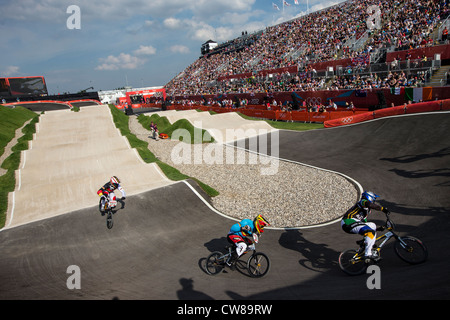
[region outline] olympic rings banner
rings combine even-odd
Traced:
[[[450,98],[445,100],[435,101],[429,102],[425,102],[394,107],[381,109],[372,112],[368,112],[351,116],[330,120],[324,122],[324,127],[327,128],[347,125],[389,116],[418,113],[427,112],[446,110],[450,110]]]

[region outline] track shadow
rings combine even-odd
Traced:
[[[413,179],[427,178],[434,177],[449,177],[450,179],[450,168],[435,169],[429,170],[417,169],[419,170],[407,170],[397,169],[393,168],[395,169],[388,170],[402,177]],[[450,184],[450,180],[448,181],[441,182],[438,184],[435,185],[437,186],[449,186]]]
[[[186,278],[180,278],[179,282],[182,288],[176,292],[177,296],[179,300],[214,300],[212,297],[200,291],[194,290],[194,280]]]
[[[203,245],[208,249],[208,251],[211,253],[215,251],[224,251],[224,249],[229,243],[226,238],[227,237],[220,237],[222,238],[217,238],[213,239]]]
[[[385,158],[380,158],[380,160],[385,161],[387,161],[395,163],[410,163],[422,160],[424,160],[432,158],[441,158],[445,157],[450,156],[450,147],[445,147],[435,152],[429,153],[415,154],[400,156],[390,158],[384,157]]]
[[[332,249],[328,248],[328,245],[324,243],[316,243],[309,241],[303,237],[301,230],[287,230],[279,237],[279,244],[283,247],[299,253],[303,258],[299,259],[299,264],[304,267],[313,271],[323,273],[337,267],[337,257],[339,253]]]

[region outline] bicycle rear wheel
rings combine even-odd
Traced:
[[[423,243],[418,239],[410,236],[401,237],[395,242],[394,247],[395,252],[399,258],[408,263],[413,264],[418,264],[423,262],[427,259],[428,255],[427,249]]]
[[[342,252],[339,257],[339,265],[342,270],[349,275],[358,275],[363,274],[366,270],[368,266],[365,262],[364,256],[360,254],[354,249],[349,249]]]
[[[212,253],[207,257],[205,267],[206,272],[210,275],[215,275],[221,272],[223,269],[225,265],[225,261],[226,257],[222,252],[217,251]]]
[[[251,277],[253,277],[257,278],[265,276],[268,272],[270,268],[270,261],[268,257],[264,253],[260,252],[254,252],[250,257],[247,262],[247,269]]]

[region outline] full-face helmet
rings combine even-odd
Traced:
[[[370,191],[367,191],[363,192],[363,193],[361,197],[363,199],[365,199],[371,203],[374,203],[379,196]]]
[[[120,181],[118,177],[117,176],[113,176],[110,178],[110,182],[113,186],[117,187],[120,183]]]
[[[269,223],[262,215],[258,215],[254,220],[254,224],[255,228],[259,234],[263,233],[264,231],[264,227],[269,225]]]

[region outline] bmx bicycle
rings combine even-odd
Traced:
[[[255,234],[253,234],[253,244],[249,245],[247,250],[241,257],[246,254],[251,250],[252,252],[248,259],[246,263],[246,269],[251,277],[258,278],[265,276],[268,272],[270,268],[270,261],[267,255],[261,252],[256,252],[255,244],[258,243],[258,236]],[[233,245],[229,245],[224,248],[228,253],[223,253],[219,251],[212,252],[206,259],[206,272],[211,275],[215,275],[221,272],[224,268],[230,264],[233,254],[235,250]]]
[[[103,211],[106,215],[106,224],[108,229],[112,228],[114,223],[113,220],[113,214],[114,214],[113,210],[117,205],[117,201],[116,196],[112,193],[110,194],[112,199],[110,199],[110,196],[105,196],[105,200],[102,208],[101,198],[100,201],[99,205],[103,210]]]
[[[381,259],[381,250],[386,243],[392,238],[395,238],[394,249],[397,256],[404,261],[410,264],[419,264],[425,261],[428,256],[428,250],[421,240],[411,236],[400,236],[394,232],[395,224],[390,219],[387,214],[385,225],[381,227],[381,230],[387,230],[387,232],[377,238],[373,248]],[[378,263],[380,259],[366,259],[364,255],[365,251],[365,245],[364,240],[355,241],[360,247],[357,249],[348,249],[342,252],[339,257],[339,266],[347,275],[359,275],[365,273],[369,265]]]

